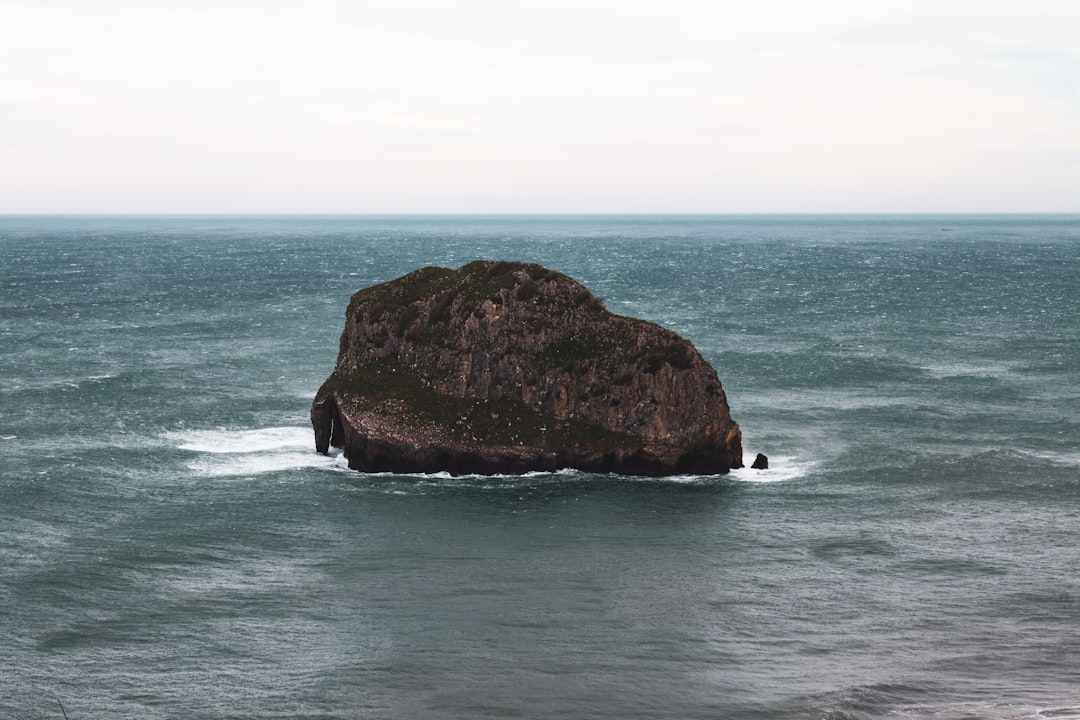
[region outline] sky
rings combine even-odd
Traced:
[[[0,0],[0,213],[599,213],[1080,212],[1080,3],[1075,0],[574,0],[175,0]]]

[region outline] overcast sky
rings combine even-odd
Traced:
[[[216,213],[887,212],[1080,211],[1080,3],[1076,0],[575,0],[260,0],[0,0],[0,213]]]

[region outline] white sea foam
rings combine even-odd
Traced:
[[[804,477],[812,472],[817,463],[810,461],[802,461],[793,456],[770,456],[768,469],[762,470],[753,469],[749,466],[731,471],[731,477],[737,481],[759,483],[770,483],[788,481]],[[753,457],[752,453],[743,453],[748,457]]]
[[[170,568],[168,573],[159,574],[155,579],[171,593],[189,597],[209,597],[223,594],[246,593],[254,594],[271,593],[284,589],[299,587],[317,581],[321,575],[311,562],[291,562],[286,558],[276,556],[271,558],[247,559],[242,563],[231,563],[222,567],[207,563],[190,566],[175,566]]]
[[[199,474],[213,476],[253,475],[309,467],[320,467],[328,469],[341,469],[346,466],[338,451],[325,456],[315,451],[311,428],[286,426],[257,429],[230,430],[226,429],[185,431],[166,434],[166,438],[175,443],[177,448],[200,454],[186,463],[189,468]]]
[[[371,477],[404,478],[415,479],[425,481],[440,481],[445,480],[462,481],[481,480],[512,481],[524,478],[537,478],[580,475],[584,472],[571,468],[565,468],[554,471],[533,471],[520,474],[478,474],[474,473],[455,475],[445,471],[429,473],[399,473],[389,472],[365,473]],[[347,468],[347,462],[342,458],[341,465]]]
[[[706,483],[723,476],[703,475],[671,475],[658,478],[650,476],[635,476],[633,479],[643,482],[655,482],[658,480],[668,483],[697,485]]]
[[[971,703],[960,703],[944,706],[914,706],[906,711],[897,713],[899,717],[906,717],[915,720],[929,719],[938,720],[967,720],[971,718],[985,718],[989,720],[1080,720],[1080,707],[1068,705],[1057,707],[1036,707],[1020,703],[973,702]]]
[[[186,463],[190,469],[202,475],[215,476],[253,475],[302,468],[322,468],[330,470],[348,471],[347,461],[337,449],[327,456],[315,452],[311,428],[296,426],[280,426],[257,429],[235,429],[197,430],[168,433],[165,437],[178,448],[199,454]],[[788,481],[806,476],[817,463],[798,460],[792,456],[771,457],[769,470],[756,470],[747,467],[730,471],[729,478],[740,482],[769,483]],[[407,477],[430,481],[490,479],[503,481],[512,479],[581,474],[578,470],[567,469],[554,472],[532,472],[521,475],[453,475],[447,472],[425,473],[375,473],[391,477]],[[699,483],[704,476],[686,475],[664,478],[670,482]]]
[[[243,475],[255,475],[309,467],[321,467],[332,469],[336,466],[335,458],[321,455],[312,449],[308,452],[275,452],[264,454],[222,455],[208,455],[191,461],[187,464],[190,469],[201,475],[220,477]]]
[[[1019,450],[1018,454],[1051,463],[1056,465],[1071,466],[1080,465],[1080,452],[1035,451],[1025,450]]]
[[[800,388],[796,390],[765,391],[741,402],[740,407],[750,405],[767,411],[779,407],[796,408],[803,411],[830,410],[859,410],[901,406],[908,402],[905,398],[882,393],[880,389],[845,388],[841,390],[826,389]]]
[[[177,442],[177,446],[181,449],[207,453],[250,453],[305,448],[313,448],[314,442],[311,428],[287,426],[245,430],[232,430],[224,429],[187,431],[167,434],[167,437]]]
[[[739,482],[760,483],[773,483],[787,481],[803,477],[809,474],[817,464],[816,462],[800,461],[794,456],[779,456],[769,458],[769,469],[763,470],[758,470],[747,467],[731,470],[728,475],[720,476],[690,474],[666,476],[661,479],[665,482],[687,484],[699,484],[720,478],[732,480]],[[643,481],[654,481],[658,478],[644,476],[637,478]],[[746,456],[752,457],[754,453],[750,453]]]

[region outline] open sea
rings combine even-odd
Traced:
[[[1080,718],[1080,215],[863,216],[0,217],[0,720],[132,718],[518,719],[1073,720]],[[354,292],[428,264],[456,267],[478,258],[532,261],[563,271],[587,285],[614,312],[653,320],[689,338],[718,371],[743,436],[747,463],[763,451],[773,467],[714,477],[637,478],[568,472],[512,477],[364,475],[315,452],[308,414],[313,394],[334,367],[347,299]]]

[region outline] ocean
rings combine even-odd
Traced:
[[[1080,718],[1080,215],[867,216],[0,217],[0,718],[360,718],[789,719],[799,720]],[[747,462],[763,451],[772,467],[713,477],[632,478],[566,471],[517,477],[364,475],[315,452],[308,414],[313,394],[333,368],[351,293],[426,265],[457,267],[477,258],[535,261],[581,280],[615,312],[655,321],[689,338],[718,371],[743,436]]]

